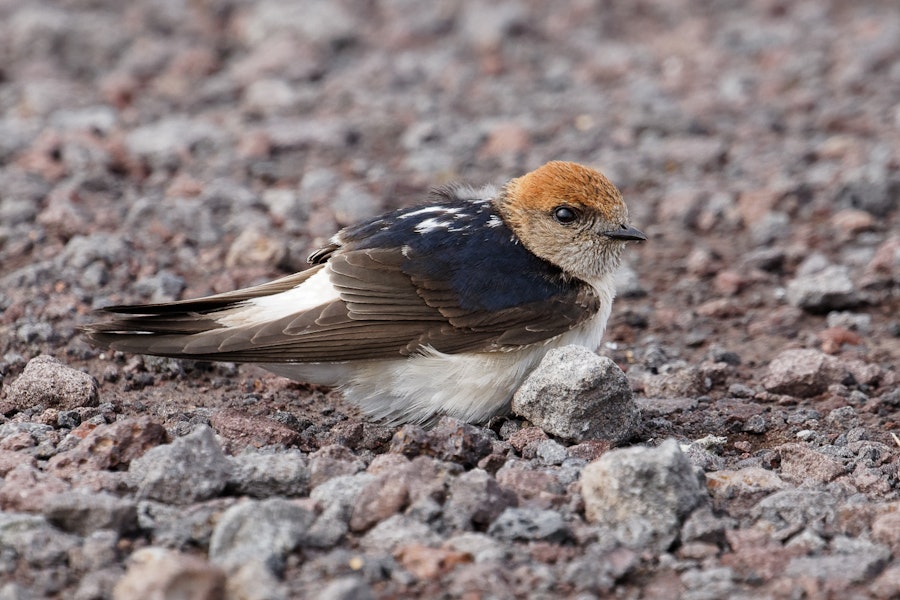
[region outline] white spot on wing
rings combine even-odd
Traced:
[[[420,234],[426,234],[441,229],[449,229],[450,224],[445,221],[442,221],[438,218],[428,218],[417,224],[414,230]]]
[[[486,226],[490,228],[494,228],[498,227],[502,225],[502,220],[497,215],[493,215],[487,220]]]
[[[444,212],[447,210],[443,207],[437,206],[427,206],[401,215],[397,218],[403,219],[420,216],[432,213],[439,212]]]
[[[339,293],[330,280],[328,268],[324,268],[299,285],[287,291],[252,299],[242,306],[224,312],[215,320],[225,327],[234,327],[255,325],[275,320],[322,305],[340,298]]]

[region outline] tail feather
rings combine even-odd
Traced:
[[[257,286],[202,298],[165,303],[137,305],[117,305],[100,309],[97,313],[106,315],[109,319],[82,327],[81,332],[89,343],[99,347],[128,352],[151,354],[163,356],[218,360],[230,360],[216,353],[200,356],[189,355],[184,350],[194,336],[225,327],[216,319],[226,311],[238,309],[252,299],[287,291],[301,284],[322,267],[315,267],[299,273]]]

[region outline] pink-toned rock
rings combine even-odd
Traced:
[[[745,191],[739,197],[737,203],[737,209],[743,222],[747,227],[760,221],[775,208],[781,194],[772,190]]]
[[[781,459],[781,474],[784,479],[797,483],[823,484],[832,481],[847,472],[845,467],[829,457],[802,444],[796,443],[788,443],[775,448]]]
[[[722,470],[706,473],[707,488],[713,497],[730,498],[759,494],[766,494],[789,487],[775,472],[757,467],[746,467],[739,470]]]
[[[515,493],[519,506],[526,506],[547,509],[557,507],[565,503],[565,489],[560,482],[552,473],[529,469],[515,463],[508,463],[496,473],[496,478],[500,486]]]
[[[138,598],[177,598],[185,600],[218,600],[224,597],[225,585],[225,575],[223,571],[200,557],[173,551],[158,547],[147,547],[134,552],[129,559],[129,566],[124,576],[116,583],[113,593],[113,600],[132,600]]]
[[[798,397],[808,397],[817,395],[826,391],[829,385],[843,381],[848,371],[833,357],[814,349],[790,349],[782,352],[772,360],[761,382],[767,391],[778,394],[785,394]]]
[[[68,491],[71,487],[67,483],[51,474],[47,474],[27,464],[20,464],[7,473],[0,488],[0,510],[7,511],[34,512],[41,512],[44,508],[46,503],[57,494]]]
[[[875,224],[875,220],[872,214],[862,210],[856,209],[844,209],[834,214],[830,220],[830,224],[841,233],[845,235],[854,235],[858,233],[872,229]]]
[[[514,123],[503,123],[493,128],[489,133],[486,142],[482,147],[480,153],[482,157],[494,157],[524,152],[530,147],[531,143],[530,135],[526,129],[519,125]]]
[[[453,570],[458,565],[472,562],[473,558],[471,554],[443,548],[431,548],[418,543],[413,543],[399,548],[393,553],[396,560],[408,571],[419,579],[429,581],[437,579]]]
[[[10,450],[0,449],[0,478],[4,477],[11,471],[19,465],[24,465],[32,468],[37,466],[37,461],[33,456],[23,453]]]
[[[896,555],[900,550],[900,512],[887,512],[876,517],[872,524],[872,535],[874,539],[889,546]]]
[[[882,572],[869,588],[876,599],[883,600],[890,600],[900,597],[900,565],[889,567]]]
[[[165,428],[148,417],[141,417],[133,419],[126,419],[107,425],[102,425],[95,428],[73,449],[50,458],[48,469],[65,478],[73,477],[86,469],[101,470],[125,470],[133,460],[143,455],[146,451],[167,441],[167,434]]]
[[[301,438],[300,433],[278,422],[263,416],[252,415],[238,409],[227,409],[216,413],[210,418],[210,424],[220,436],[226,439],[244,445],[251,445],[257,447],[282,444],[288,446],[298,444]]]

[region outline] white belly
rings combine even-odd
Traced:
[[[609,302],[603,302],[603,308],[596,316],[570,331],[540,344],[515,351],[449,355],[429,349],[423,354],[395,360],[376,360],[329,364],[312,364],[290,363],[263,365],[266,369],[292,379],[340,388],[348,400],[360,406],[364,412],[376,419],[397,423],[404,422],[424,423],[444,414],[469,422],[483,422],[495,415],[507,412],[513,394],[550,349],[571,344],[583,346],[593,350],[599,345],[609,314]]]

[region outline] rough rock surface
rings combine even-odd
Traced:
[[[900,127],[900,15],[895,0],[791,2],[638,2],[251,0],[236,2],[0,1],[0,598],[132,598],[152,595],[245,598],[859,598],[900,598],[900,445],[895,441],[900,411]],[[577,364],[615,363],[625,374],[642,414],[636,425],[596,404],[612,433],[580,434],[586,420],[561,394],[536,397],[542,416],[507,416],[477,426],[445,418],[430,428],[371,423],[334,391],[285,381],[254,366],[183,361],[102,352],[85,344],[77,332],[105,305],[172,300],[237,289],[307,268],[306,257],[343,226],[389,209],[424,201],[431,186],[450,183],[499,184],[553,159],[574,160],[600,168],[622,190],[633,222],[650,240],[628,246],[608,327],[596,356],[567,365],[576,391]],[[598,463],[627,479],[597,487]],[[626,496],[630,476],[645,497]]]
[[[627,379],[619,367],[610,358],[597,356],[585,348],[577,346],[567,346],[550,351],[517,391],[512,400],[512,411],[527,419],[548,433],[570,441],[579,442],[589,439],[605,439],[615,444],[629,439],[637,430],[640,414]]]

